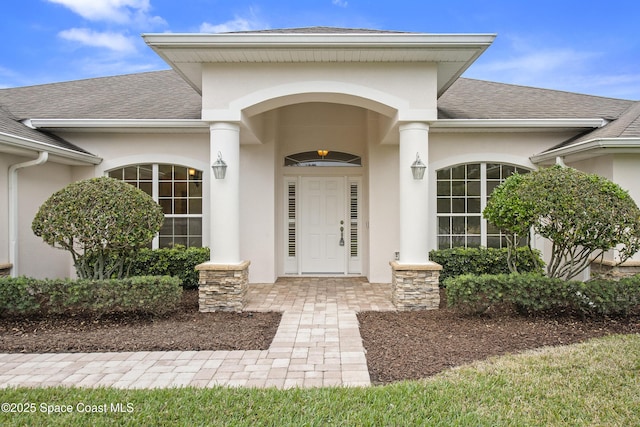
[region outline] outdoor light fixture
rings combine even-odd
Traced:
[[[426,165],[422,162],[420,158],[419,153],[416,153],[416,160],[412,163],[411,168],[414,180],[422,180],[426,169]]]
[[[218,156],[217,160],[213,163],[212,167],[215,178],[216,179],[224,179],[226,174],[227,164],[222,160],[222,156],[220,152],[218,152]]]
[[[321,149],[317,150],[318,155],[324,159],[324,158],[329,152],[328,150],[324,149]]]

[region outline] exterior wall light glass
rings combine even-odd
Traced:
[[[426,165],[422,162],[420,158],[419,153],[416,153],[416,160],[412,163],[411,168],[414,180],[422,180],[426,169]]]
[[[222,159],[221,153],[219,151],[217,160],[213,163],[212,167],[215,178],[216,179],[224,179],[226,174],[227,165]]]

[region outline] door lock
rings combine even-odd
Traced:
[[[342,219],[340,222],[341,225],[340,230],[341,235],[339,243],[340,246],[344,246],[345,244],[343,233],[344,232],[344,228],[343,226],[344,222]]]

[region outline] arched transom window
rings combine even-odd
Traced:
[[[285,156],[284,162],[285,166],[353,166],[362,166],[362,160],[360,156],[348,153],[323,149],[321,149],[314,151],[310,151],[297,153]]]
[[[488,197],[494,189],[508,177],[516,172],[521,174],[528,173],[528,169],[507,164],[493,163],[469,163],[442,169],[437,171],[437,194],[438,248],[443,249],[455,247],[491,247],[495,248],[506,247],[506,241],[501,231],[482,218],[482,212],[486,205]]]
[[[119,179],[131,184],[148,194],[163,208],[165,219],[159,234],[154,240],[152,247],[157,248],[171,247],[178,244],[190,247],[202,247],[202,171],[186,166],[167,164],[136,164],[108,171],[108,177]]]

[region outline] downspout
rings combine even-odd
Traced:
[[[8,203],[9,209],[9,263],[12,264],[11,277],[17,277],[18,273],[18,213],[18,173],[19,169],[26,168],[43,164],[48,160],[49,152],[39,152],[37,159],[12,165],[9,168],[8,195],[9,199]]]

